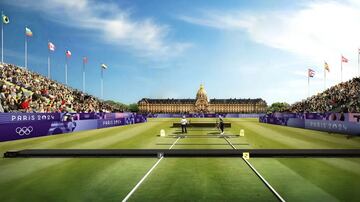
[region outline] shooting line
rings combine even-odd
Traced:
[[[158,156],[160,157],[157,161],[151,168],[143,177],[135,186],[126,196],[122,201],[122,202],[126,202],[138,188],[143,182],[150,174],[156,167],[161,161],[164,157],[163,155]],[[169,149],[170,151],[177,142],[180,138],[177,138],[174,142],[170,147]]]
[[[242,158],[244,161],[251,169],[261,180],[270,190],[277,198],[279,201],[284,202],[286,201],[281,197],[281,196],[270,184],[255,168],[248,160],[250,157],[250,153],[248,152],[244,152]],[[228,138],[224,137],[224,138],[231,147],[235,150],[237,150],[237,148],[232,144]],[[240,132],[241,137],[242,136],[245,136],[243,128]]]

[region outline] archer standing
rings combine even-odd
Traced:
[[[219,127],[221,131],[221,135],[225,134],[224,133],[224,123],[223,119],[221,115],[219,115]]]
[[[181,120],[181,123],[182,133],[187,133],[187,126],[188,122],[185,116],[183,116]]]

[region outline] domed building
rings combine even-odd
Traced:
[[[261,98],[253,99],[209,99],[206,91],[203,85],[200,85],[200,87],[196,94],[196,99],[155,99],[145,98],[141,99],[138,103],[139,111],[143,113],[261,113],[266,112],[267,105],[265,101]]]
[[[209,112],[209,104],[207,96],[207,92],[205,90],[203,85],[201,84],[199,89],[196,95],[195,108],[194,112],[205,112],[203,113]]]

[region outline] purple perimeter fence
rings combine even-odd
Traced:
[[[0,113],[0,142],[14,140],[37,137],[50,135],[54,135],[68,133],[85,130],[97,129],[117,126],[147,122],[147,117],[139,114],[131,113]]]
[[[351,135],[355,135],[360,136],[360,113],[274,113],[272,114],[267,114],[259,118],[259,122],[271,124],[302,128],[315,130],[335,133],[339,133]]]

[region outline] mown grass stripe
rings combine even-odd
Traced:
[[[279,200],[279,201],[284,202],[286,201],[281,197],[281,196],[267,181],[255,168],[253,165],[252,166],[248,160],[243,157],[242,158],[245,162],[251,169],[261,180],[270,190]],[[237,148],[227,139],[229,138],[224,137],[224,138],[229,144],[232,148],[236,150]]]
[[[164,157],[162,155],[160,158],[150,169],[144,176],[135,186],[125,197],[122,201],[122,202],[126,202],[133,194],[143,182],[150,174],[156,167],[161,161]],[[177,138],[174,142],[170,147],[169,150],[172,149],[177,142],[180,138],[181,137]]]

